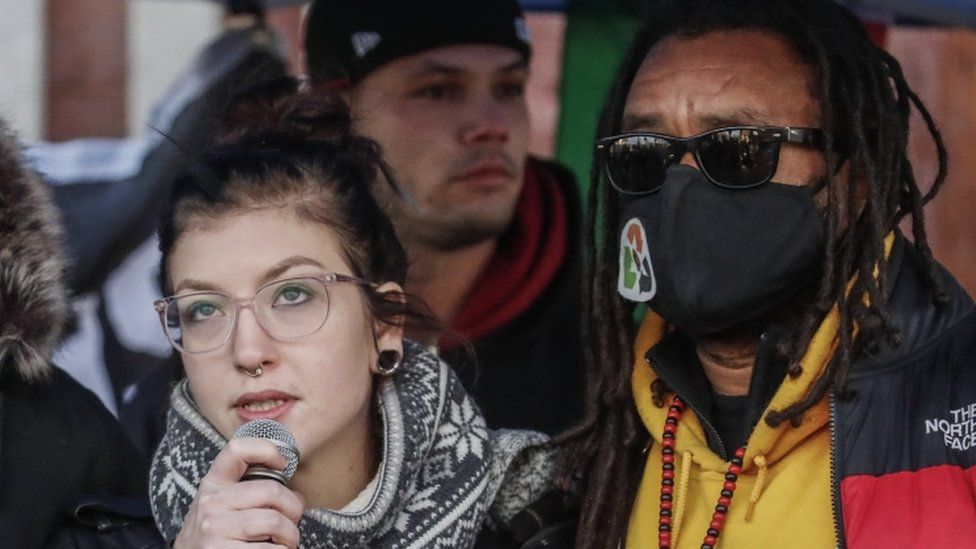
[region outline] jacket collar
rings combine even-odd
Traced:
[[[892,365],[922,348],[973,312],[974,308],[973,300],[955,279],[942,266],[937,266],[937,276],[948,296],[948,302],[942,306],[937,306],[933,303],[931,291],[926,284],[920,257],[915,249],[900,232],[895,231],[886,273],[886,293],[888,297],[887,310],[890,322],[901,330],[901,344],[893,347],[884,342],[877,354],[864,356],[858,359],[852,367],[850,379],[855,379]]]
[[[635,351],[636,358],[632,377],[632,388],[639,415],[654,440],[660,443],[664,424],[668,411],[667,407],[658,408],[651,400],[651,384],[659,377],[645,357],[645,353],[660,341],[666,329],[665,322],[656,314],[648,312],[637,336]],[[743,470],[749,470],[758,456],[762,456],[762,461],[769,464],[775,463],[806,438],[826,425],[829,417],[826,405],[819,405],[805,415],[800,426],[793,428],[788,422],[773,428],[760,419],[748,440]],[[811,387],[812,383],[827,364],[833,352],[839,317],[835,310],[831,312],[816,333],[807,352],[801,361],[803,372],[796,378],[785,377],[773,393],[762,414],[785,407],[799,398]],[[697,414],[682,415],[675,451],[680,454],[690,451],[692,459],[704,469],[724,472],[727,467],[725,458],[715,453],[709,446],[708,428]]]
[[[714,405],[712,387],[706,377],[693,343],[685,336],[672,330],[644,354],[645,360],[659,378],[663,380],[700,418],[709,448],[728,461],[737,441],[721,440],[713,425],[717,422],[713,412]],[[787,373],[787,362],[777,357],[776,346],[782,334],[782,329],[773,328],[762,334],[758,345],[753,373],[751,378],[744,419],[750,427],[757,423]]]

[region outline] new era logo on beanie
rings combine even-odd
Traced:
[[[514,24],[517,37],[527,45],[531,45],[531,36],[528,25],[523,17],[519,17],[515,19]]]
[[[427,50],[444,46],[467,44],[493,44],[511,48],[519,52],[527,59],[531,54],[530,35],[517,1],[511,0],[314,0],[305,21],[305,44],[308,75],[314,80],[324,82],[340,80],[357,81],[373,70],[391,61]]]
[[[359,58],[363,58],[381,42],[381,36],[375,32],[357,32],[352,35],[351,39],[354,50]]]

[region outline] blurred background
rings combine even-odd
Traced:
[[[301,73],[301,1],[291,0],[0,0],[0,113],[30,146],[29,156],[57,190],[59,202],[68,218],[70,247],[79,273],[72,280],[79,321],[59,363],[100,395],[112,411],[119,411],[144,373],[133,375],[108,365],[108,374],[73,363],[91,356],[108,361],[114,353],[132,353],[156,359],[169,352],[149,303],[157,290],[150,273],[156,261],[151,227],[155,220],[134,207],[128,220],[88,235],[90,225],[106,224],[116,210],[102,212],[111,201],[158,202],[158,194],[146,194],[144,188],[166,180],[165,159],[150,171],[147,160],[158,145],[148,125],[170,131],[212,85],[257,48],[289,72]],[[908,80],[934,114],[949,149],[949,178],[941,194],[926,209],[930,240],[936,255],[973,295],[976,290],[976,62],[976,0],[840,0],[860,14],[874,39],[901,60]],[[523,0],[534,42],[529,99],[533,125],[532,150],[538,155],[556,158],[572,168],[584,189],[588,185],[592,139],[600,107],[621,56],[642,16],[653,16],[654,0]],[[931,181],[936,172],[935,149],[923,130],[912,134],[911,155],[919,181]],[[227,35],[242,24],[234,12],[268,4],[262,19],[272,32],[229,41]],[[104,199],[91,191],[112,181],[126,183]],[[114,313],[117,334],[103,333]],[[108,251],[88,254],[89,248],[102,246]],[[112,301],[127,303],[125,308],[112,307]],[[139,362],[126,354],[124,363]]]
[[[180,73],[221,30],[227,7],[219,1],[191,0],[0,0],[0,112],[28,140],[60,141],[88,137],[118,138],[143,133],[152,109]],[[943,194],[928,208],[932,240],[938,257],[976,294],[976,222],[970,212],[976,201],[976,91],[976,0],[845,0],[865,20],[878,41],[902,61],[908,79],[938,120],[950,149],[950,176]],[[543,156],[555,156],[573,168],[581,182],[588,180],[592,128],[613,70],[642,13],[653,10],[654,0],[523,0],[535,44],[530,95],[534,132],[532,150]],[[293,71],[300,72],[301,2],[286,2],[267,11],[267,23],[278,33],[282,52]],[[912,143],[913,158],[920,181],[930,180],[934,172],[934,148],[918,133]]]
[[[25,139],[55,141],[87,137],[118,138],[142,133],[153,107],[180,73],[221,30],[226,8],[220,1],[191,0],[0,0],[0,112]],[[976,133],[976,0],[841,0],[862,15],[876,36],[903,64],[910,82],[932,109],[949,143],[951,156],[950,184],[931,208],[933,239],[943,261],[976,293],[976,223],[966,214],[976,198],[976,181],[968,175],[976,171],[976,154],[970,154]],[[653,11],[654,0],[523,0],[533,34],[535,49],[530,100],[534,126],[533,150],[544,156],[555,156],[574,168],[581,180],[587,179],[592,124],[621,51],[626,45],[642,12]],[[267,22],[278,33],[282,49],[293,71],[300,72],[301,1],[279,1],[283,6],[267,10]],[[921,180],[931,178],[933,154],[928,142],[913,142],[914,157]]]

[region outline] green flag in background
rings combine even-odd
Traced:
[[[561,84],[561,103],[555,157],[575,174],[585,197],[589,182],[593,140],[601,110],[618,67],[650,2],[638,0],[570,0],[566,9],[567,18]]]

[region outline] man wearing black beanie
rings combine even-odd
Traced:
[[[525,20],[515,0],[416,0],[315,0],[305,23],[306,65],[314,87],[342,91],[350,103],[359,131],[379,142],[408,201],[379,188],[380,198],[412,260],[407,290],[423,298],[447,325],[473,342],[478,368],[458,368],[492,428],[534,428],[554,435],[582,417],[584,386],[581,334],[581,259],[578,253],[580,208],[576,185],[567,169],[527,156],[529,128],[525,91],[531,47]],[[456,344],[444,339],[440,350],[449,359],[459,356]]]

